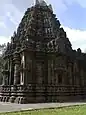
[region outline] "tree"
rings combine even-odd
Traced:
[[[1,46],[0,44],[0,86],[2,84],[3,76],[2,71],[4,67],[4,61],[2,55],[4,52],[6,48],[6,44],[2,44]]]
[[[2,71],[4,67],[4,61],[1,55],[0,58],[0,86],[2,84],[3,76]]]

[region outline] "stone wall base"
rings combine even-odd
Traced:
[[[78,89],[78,90],[71,87],[72,88],[68,89],[70,87],[66,87],[66,89],[64,85],[64,87],[60,87],[61,86],[57,87],[55,85],[53,89],[53,86],[51,90],[50,87],[51,89],[51,85],[48,89],[45,90],[45,86],[38,87],[37,86],[35,90],[33,90],[33,87],[23,86],[16,86],[16,89],[14,90],[12,85],[12,89],[10,85],[9,90],[6,91],[6,85],[4,89],[4,86],[3,89],[0,95],[0,102],[5,102],[18,103],[22,104],[33,103],[41,103],[56,102],[74,102],[72,101],[76,102],[74,101],[86,100],[86,92],[84,88],[83,89],[83,90],[79,88]],[[60,90],[58,89],[60,88]]]

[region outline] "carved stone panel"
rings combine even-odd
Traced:
[[[41,61],[37,61],[36,64],[36,75],[37,79],[36,79],[38,84],[42,84],[44,82],[43,69],[44,71],[43,64]]]

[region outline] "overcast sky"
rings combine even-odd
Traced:
[[[61,23],[67,33],[67,35],[72,43],[74,49],[77,49],[79,47],[84,51],[86,48],[86,0],[46,0],[46,2],[52,4],[54,12],[57,16]],[[10,37],[16,29],[27,8],[34,4],[34,1],[36,0],[1,0],[0,3],[0,42],[1,44],[5,42],[5,43],[9,41],[10,39]]]

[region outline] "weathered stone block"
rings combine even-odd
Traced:
[[[14,103],[16,98],[15,96],[11,96],[9,100],[9,102]]]

